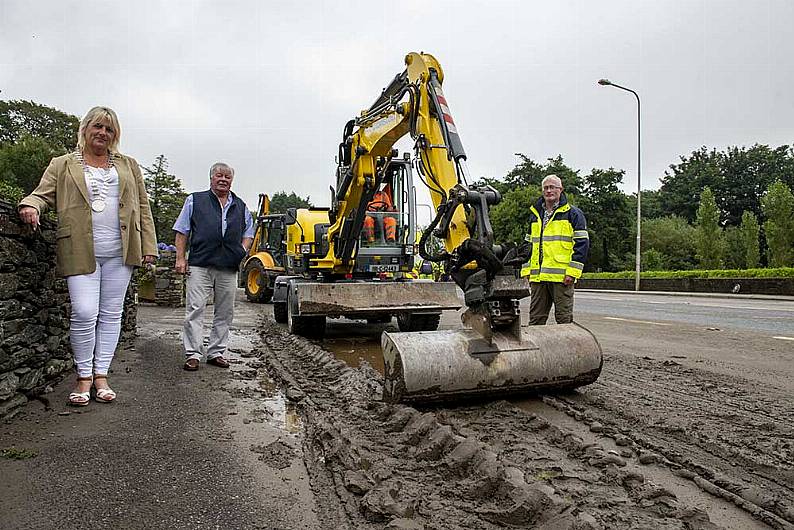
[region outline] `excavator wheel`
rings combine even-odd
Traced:
[[[288,317],[287,310],[287,306],[286,302],[273,302],[273,308],[274,318],[277,323],[287,323]]]
[[[286,321],[289,332],[294,335],[299,335],[307,338],[322,339],[325,333],[326,319],[324,315],[315,315],[307,316],[294,314],[293,305],[288,297],[286,305]]]
[[[441,316],[441,313],[401,313],[397,315],[398,328],[403,332],[424,331],[436,331],[439,325]]]
[[[246,265],[245,272],[245,292],[249,301],[257,303],[266,303],[271,300],[273,292],[268,286],[268,278],[263,265],[258,259],[253,259]]]

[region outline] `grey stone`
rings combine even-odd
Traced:
[[[40,368],[35,370],[32,370],[25,374],[20,378],[18,387],[20,390],[27,391],[31,390],[40,384],[43,378],[44,369]]]
[[[9,299],[0,301],[0,321],[10,320],[21,317],[23,314],[23,306],[17,299]]]
[[[26,320],[20,319],[13,320],[7,320],[2,323],[2,329],[6,336],[18,334],[25,328],[28,323]]]
[[[0,300],[11,298],[17,291],[19,284],[19,279],[15,273],[0,273]]]
[[[8,418],[12,414],[14,410],[23,405],[27,403],[27,398],[23,394],[17,393],[9,399],[0,402],[0,418]]]
[[[55,352],[60,344],[62,338],[56,335],[52,335],[47,338],[45,345],[46,345],[46,350],[51,352]]]
[[[70,368],[72,364],[69,360],[53,359],[48,361],[46,365],[44,370],[44,374],[47,379],[50,379],[62,373]]]
[[[14,395],[19,387],[19,377],[15,373],[11,372],[0,377],[0,401],[9,399]]]

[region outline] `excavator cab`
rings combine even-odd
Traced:
[[[383,245],[397,245],[397,233],[399,212],[394,204],[392,186],[389,182],[383,181],[375,192],[371,200],[367,204],[360,244],[364,246]]]
[[[403,158],[389,160],[383,167],[380,181],[370,200],[366,204],[366,210],[362,228],[358,243],[358,248],[354,271],[355,275],[371,276],[383,273],[409,273],[414,267],[413,244],[415,237],[415,203],[410,160]]]

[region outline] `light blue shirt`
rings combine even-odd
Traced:
[[[173,226],[173,230],[177,231],[184,235],[188,235],[190,231],[190,221],[193,210],[193,194],[188,195],[181,211]],[[243,234],[243,238],[253,238],[254,234],[253,218],[249,210],[246,208],[244,213],[245,219],[245,229]],[[222,205],[222,233],[224,236],[227,226],[227,214],[230,207],[233,202],[231,194],[224,207]]]

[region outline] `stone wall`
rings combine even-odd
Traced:
[[[750,294],[785,295],[794,296],[794,278],[683,278],[681,279],[640,279],[640,291],[686,292],[701,293]],[[577,284],[577,288],[586,289],[627,290],[633,291],[635,286],[635,279],[588,279],[583,278]]]
[[[157,264],[153,272],[153,296],[151,300],[158,305],[170,307],[181,307],[185,305],[185,276],[174,271],[176,256],[176,252],[166,251],[161,251]]]
[[[69,296],[65,280],[56,276],[55,265],[55,223],[44,218],[40,231],[32,232],[19,222],[15,206],[0,199],[0,419],[9,418],[19,411],[21,406],[49,391],[52,386],[72,371],[74,365],[69,344]],[[122,344],[130,344],[134,340],[136,327],[135,286],[131,285],[127,295],[122,325]]]

